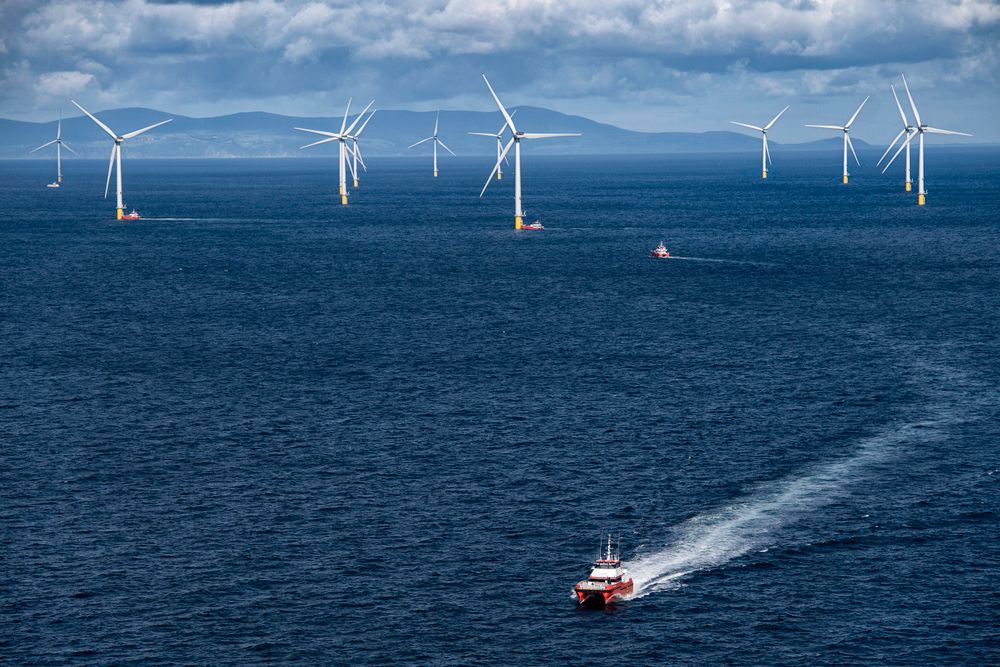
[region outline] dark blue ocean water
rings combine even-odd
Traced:
[[[859,168],[846,188],[839,184],[839,154],[778,155],[769,181],[760,183],[754,155],[613,159],[525,157],[525,207],[547,230],[514,233],[509,179],[476,198],[490,165],[481,159],[445,159],[435,181],[428,160],[376,160],[348,208],[337,205],[333,160],[126,161],[126,200],[148,219],[119,225],[102,194],[104,163],[67,160],[62,190],[46,190],[54,166],[46,161],[0,162],[0,662],[37,665],[246,664],[501,665],[505,664],[978,665],[999,660],[1000,366],[1000,151],[928,150],[929,205],[919,209],[895,177]],[[569,593],[607,530],[619,534],[639,595],[609,612],[577,611]],[[647,253],[661,239],[679,259],[654,262]]]

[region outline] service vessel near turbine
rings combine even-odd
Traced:
[[[106,183],[105,200],[108,195],[112,170],[114,168],[116,175],[116,207],[118,220],[124,220],[122,161],[122,145],[125,140],[134,138],[150,130],[173,121],[168,119],[129,133],[119,136],[109,127],[98,119],[74,100],[70,101],[112,138],[114,143],[111,152]]]
[[[579,606],[602,608],[612,603],[617,599],[624,599],[632,594],[634,588],[633,581],[621,564],[620,549],[613,552],[611,538],[609,534],[606,550],[603,556],[599,552],[588,578],[577,583],[574,588]]]
[[[492,96],[512,133],[512,138],[507,142],[487,180],[480,194],[481,198],[492,181],[494,173],[498,171],[510,148],[514,145],[514,202],[515,230],[521,230],[523,226],[523,217],[524,213],[521,204],[521,141],[525,139],[533,139],[559,137],[581,136],[580,133],[526,133],[517,129],[513,121],[512,116],[505,108],[484,73],[482,76]]]
[[[918,205],[923,206],[926,201],[926,193],[924,181],[924,133],[935,134],[965,136],[974,136],[967,133],[940,129],[931,127],[922,122],[904,75],[901,74],[902,79],[916,124],[913,130],[886,165],[882,172],[884,173],[904,148],[908,148],[909,144],[915,136],[919,136],[918,145]]]

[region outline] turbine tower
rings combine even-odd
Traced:
[[[55,139],[44,144],[29,152],[29,154],[36,152],[50,145],[55,144],[57,148],[57,180],[47,187],[58,188],[62,182],[61,165],[61,148],[64,147],[75,155],[79,156],[75,151],[61,140],[61,109],[57,129],[57,135]]]
[[[374,103],[373,99],[348,128],[347,124],[352,98],[349,98],[339,133],[296,127],[294,129],[327,137],[299,148],[302,149],[338,140],[339,166],[339,191],[342,205],[347,205],[347,187],[346,182],[347,160],[348,149],[346,141],[356,139],[351,133],[361,119]]]
[[[437,148],[438,144],[454,156],[456,155],[438,138],[439,120],[440,113],[438,110],[436,118],[433,135],[417,142],[409,146],[408,148],[412,148],[428,141],[433,141],[433,176],[438,178],[438,164],[437,160],[438,156]]]
[[[767,132],[789,107],[787,105],[779,114],[772,119],[769,123],[762,127],[734,121],[729,121],[734,124],[756,130],[761,132],[762,140],[762,179],[767,179],[767,167],[771,159],[768,147]]]
[[[909,124],[898,98],[894,86],[890,85],[904,128],[900,131],[889,145],[877,163],[877,165],[881,163],[899,140],[905,134],[908,136],[915,132],[916,128]],[[906,145],[905,172],[905,191],[910,192],[912,188],[911,179],[910,145]]]
[[[514,165],[514,202],[515,230],[520,230],[523,225],[523,212],[521,204],[521,141],[525,139],[535,139],[557,137],[581,136],[580,133],[527,133],[518,130],[514,124],[511,116],[504,107],[484,74],[483,79],[506,122],[511,132],[512,136],[503,149],[480,194],[481,198],[493,179],[493,174],[499,170],[502,161],[513,146],[515,150]]]
[[[70,101],[93,121],[113,139],[114,143],[111,153],[106,184],[105,198],[107,198],[113,167],[116,173],[116,197],[117,219],[121,220],[123,216],[123,198],[121,149],[124,141],[138,136],[150,130],[173,121],[168,119],[129,133],[120,136],[76,102],[74,99]]]
[[[498,162],[501,158],[502,148],[503,147],[502,136],[507,129],[506,121],[504,123],[498,132],[494,134],[477,132],[469,132],[470,135],[492,137],[496,139],[497,155]],[[502,180],[502,167],[497,169],[497,180]],[[509,163],[504,156],[504,163],[509,165]],[[511,113],[512,118],[517,112],[516,110]]]
[[[359,186],[358,169],[358,163],[360,159],[360,166],[366,173],[367,169],[363,159],[358,141],[360,136],[371,119],[378,110],[374,110],[368,117],[352,137],[352,145],[351,149],[353,161],[352,171],[353,181],[353,185],[356,190]]]
[[[848,184],[848,165],[847,152],[849,147],[858,166],[861,165],[854,148],[849,135],[849,130],[864,105],[868,100],[870,96],[867,96],[850,119],[844,126],[828,125],[804,125],[808,127],[839,130],[843,132],[843,183]]]
[[[968,133],[946,130],[930,127],[923,123],[908,87],[905,76],[901,74],[909,102],[916,122],[915,131],[910,133],[906,139],[883,170],[883,174],[902,150],[908,146],[914,136],[919,136],[918,155],[918,205],[923,206],[926,201],[926,193],[924,181],[924,133],[965,136],[974,136]]]

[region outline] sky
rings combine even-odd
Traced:
[[[208,116],[255,110],[303,116],[337,116],[349,96],[384,109],[495,109],[479,75],[485,72],[507,105],[530,104],[642,131],[739,130],[730,120],[763,125],[787,104],[792,107],[770,133],[778,142],[821,139],[824,131],[801,127],[804,123],[843,124],[867,95],[872,96],[853,129],[856,137],[883,144],[901,127],[889,87],[905,71],[923,121],[933,126],[974,133],[976,142],[1000,142],[1000,2],[993,0],[745,0],[397,0],[390,2],[323,0],[234,0],[229,2],[145,0],[0,0],[0,117],[37,121],[54,119],[71,97],[93,110],[141,105],[183,115]]]

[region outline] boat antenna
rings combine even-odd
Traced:
[[[620,560],[620,551],[621,535],[619,532],[618,541],[616,555],[616,560]]]

